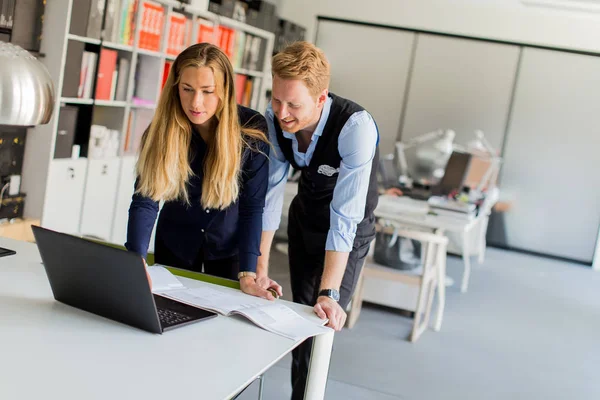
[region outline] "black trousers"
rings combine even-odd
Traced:
[[[299,303],[312,306],[316,303],[320,282],[324,267],[326,232],[311,232],[306,223],[307,219],[304,214],[293,210],[298,209],[292,205],[289,215],[288,224],[288,248],[291,284],[293,301]],[[348,261],[340,289],[340,306],[345,310],[349,303],[356,287],[373,235],[362,237],[357,234]],[[312,338],[309,338],[292,351],[292,400],[299,400],[304,398],[305,389],[312,347]]]
[[[211,275],[234,280],[237,280],[237,275],[239,271],[239,256],[236,255],[226,258],[214,260],[208,260],[204,259],[204,253],[201,248],[197,257],[192,264],[181,259],[170,250],[160,239],[155,240],[155,262],[161,264],[178,268],[189,270],[196,272],[202,272]]]

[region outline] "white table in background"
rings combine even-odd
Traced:
[[[385,208],[378,207],[375,211],[375,216],[401,226],[413,227],[431,230],[437,234],[444,235],[448,232],[455,232],[461,234],[462,238],[462,255],[464,266],[461,288],[462,293],[467,292],[471,270],[471,246],[474,241],[473,237],[477,234],[477,251],[479,263],[483,263],[484,259],[486,244],[485,238],[489,216],[491,209],[496,202],[498,197],[498,191],[494,190],[488,197],[476,217],[470,220],[449,217],[444,215],[418,214],[409,204],[420,201],[401,197],[397,198],[398,201],[393,203],[387,202]]]
[[[65,305],[54,300],[37,248],[34,244],[0,238],[0,246],[16,250],[16,255],[0,258],[0,399],[59,399],[63,400],[126,399],[195,399],[218,400],[230,398],[261,375],[300,343],[263,330],[242,317],[219,317],[172,330],[161,335],[153,334]],[[333,332],[315,337],[305,399],[323,399],[334,335]],[[312,308],[289,302],[284,303],[305,317],[317,321]],[[181,278],[187,287],[209,284]]]

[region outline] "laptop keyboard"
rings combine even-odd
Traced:
[[[193,318],[189,316],[184,314],[183,314],[167,309],[161,308],[157,309],[158,314],[161,324],[165,327],[176,325],[190,320]]]

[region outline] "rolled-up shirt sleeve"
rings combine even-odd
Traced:
[[[280,226],[284,195],[290,165],[284,156],[278,144],[274,123],[274,115],[271,106],[269,105],[265,114],[266,118],[271,146],[269,157],[269,174],[267,191],[263,216],[263,231],[276,231]]]
[[[338,149],[342,159],[337,182],[334,190],[333,197],[330,207],[330,229],[327,236],[326,250],[342,252],[350,252],[352,249],[358,223],[364,218],[367,193],[368,191],[373,159],[375,155],[378,137],[376,125],[370,114],[366,111],[361,111],[352,115],[343,127],[338,139]]]

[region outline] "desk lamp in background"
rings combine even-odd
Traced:
[[[55,100],[55,92],[53,83],[49,73],[45,66],[27,51],[13,44],[0,41],[0,126],[18,126],[27,127],[49,123],[53,113]],[[15,254],[12,250],[0,249],[0,255]],[[7,188],[10,182],[2,182],[2,195]],[[2,205],[2,198],[0,198],[0,208]]]
[[[420,135],[405,142],[396,142],[396,150],[398,159],[399,177],[399,183],[403,186],[412,187],[414,183],[424,186],[429,186],[434,185],[443,177],[446,165],[454,147],[453,143],[455,136],[455,132],[451,130],[437,130]],[[415,148],[412,166],[410,173],[406,155],[406,149]]]

